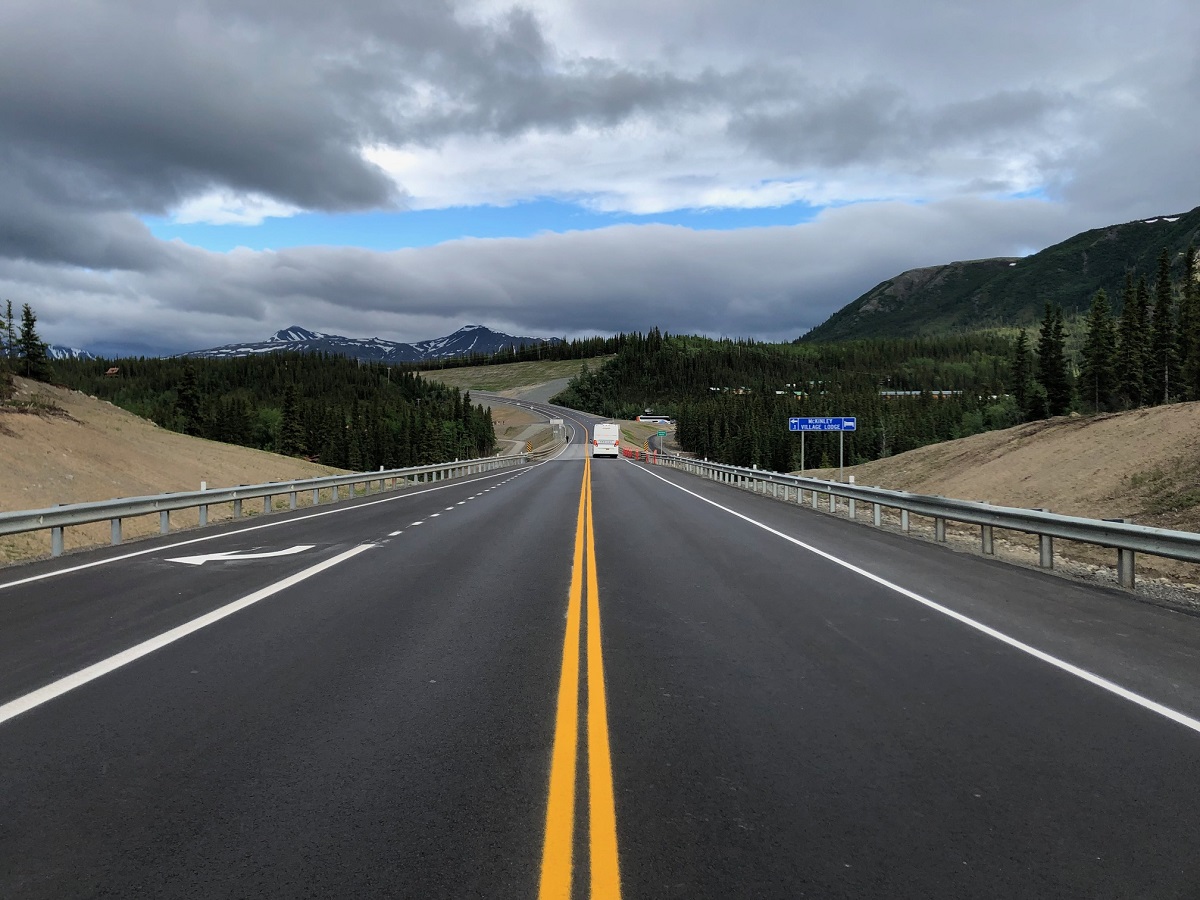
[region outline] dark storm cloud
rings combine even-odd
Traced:
[[[672,226],[627,226],[522,239],[463,240],[426,248],[381,253],[347,248],[298,248],[273,252],[236,251],[221,255],[177,244],[166,248],[171,261],[152,272],[87,273],[31,263],[0,263],[0,291],[28,297],[34,289],[47,332],[58,342],[111,348],[158,346],[176,352],[238,340],[261,339],[293,322],[324,331],[407,340],[434,337],[474,321],[536,334],[585,334],[664,327],[674,331],[792,339],[818,323],[855,296],[902,269],[957,259],[1018,252],[1027,239],[1047,244],[1065,235],[1062,212],[1041,202],[956,201],[920,207],[897,204],[863,205],[825,212],[815,223],[791,227],[699,232]],[[846,255],[845,246],[871,247],[867,255]]]
[[[894,162],[919,165],[932,153],[986,147],[998,141],[1014,144],[1045,131],[1052,115],[1067,108],[1067,100],[1034,90],[1006,91],[967,101],[950,103],[923,110],[895,86],[885,83],[872,83],[823,95],[814,89],[801,88],[792,102],[763,110],[751,108],[733,116],[728,131],[768,157],[787,164],[831,168],[868,163]]]
[[[913,266],[1032,250],[1088,227],[1191,208],[1200,202],[1200,122],[1191,112],[1200,107],[1200,17],[1186,0],[1144,0],[1136,42],[1123,0],[1055,4],[1026,0],[989,6],[853,0],[819,9],[787,0],[571,3],[546,0],[485,13],[443,0],[179,0],[8,0],[0,6],[0,296],[37,304],[47,337],[57,342],[181,350],[264,335],[294,322],[325,330],[418,340],[475,320],[537,334],[661,327],[719,333],[793,338],[883,278]],[[332,212],[406,206],[406,188],[361,154],[373,144],[420,152],[426,167],[461,152],[467,204],[476,180],[502,202],[538,196],[578,196],[572,173],[595,162],[603,192],[610,170],[631,185],[622,196],[651,208],[680,184],[703,183],[736,200],[764,183],[803,182],[825,203],[855,203],[797,227],[707,233],[657,226],[452,244],[391,254],[329,247],[219,254],[153,238],[138,216],[169,213],[201,196],[224,194]],[[514,189],[488,168],[488,152],[547,134],[578,139],[528,163],[533,176]],[[984,197],[1040,190],[1051,202],[995,202]],[[923,206],[860,202],[878,197],[915,197]],[[607,132],[630,131],[606,146]]]

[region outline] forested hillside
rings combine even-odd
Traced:
[[[284,353],[224,360],[139,358],[107,361],[62,361],[54,363],[55,380],[105,400],[174,430],[215,440],[307,458],[328,465],[360,471],[479,457],[493,453],[495,438],[490,414],[459,391],[383,365],[362,363],[339,356]]]
[[[709,458],[785,471],[799,467],[800,438],[787,430],[789,416],[859,416],[859,431],[844,435],[847,461],[863,462],[927,444],[1016,424],[1023,414],[1004,389],[1010,366],[1011,342],[1000,336],[983,334],[939,339],[905,339],[806,345],[777,345],[660,334],[656,328],[647,335],[626,335],[617,357],[596,372],[585,366],[555,402],[614,418],[630,418],[647,410],[675,416],[678,439],[684,449]],[[805,438],[808,465],[837,463],[838,435],[812,433]],[[909,396],[886,392],[918,392]]]
[[[1154,274],[1163,249],[1176,278],[1180,278],[1187,247],[1200,242],[1200,206],[1189,212],[1089,230],[1027,257],[954,262],[907,271],[879,284],[841,309],[801,339],[807,342],[934,334],[991,327],[1033,325],[1041,317],[1046,303],[1062,307],[1068,320],[1086,314],[1095,293],[1102,288],[1116,305],[1120,301],[1127,274]]]

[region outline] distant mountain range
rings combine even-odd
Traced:
[[[974,260],[909,270],[883,282],[842,308],[802,338],[806,342],[942,334],[986,327],[1031,325],[1041,320],[1046,302],[1061,305],[1068,315],[1086,312],[1097,289],[1105,289],[1115,310],[1119,310],[1126,271],[1154,280],[1158,255],[1165,247],[1171,255],[1178,274],[1181,259],[1190,243],[1200,244],[1200,206],[1190,212],[1151,218],[1087,231],[1028,257]]]
[[[55,360],[69,359],[92,360],[98,358],[86,350],[58,345],[47,345],[47,353],[50,359]]]
[[[511,347],[518,349],[532,345],[562,343],[560,338],[541,338],[509,335],[480,325],[468,325],[448,336],[412,343],[399,343],[376,338],[353,338],[313,331],[294,325],[277,332],[266,341],[231,344],[182,354],[187,357],[215,359],[241,357],[282,351],[315,353],[322,352],[364,360],[389,363],[407,363],[431,361],[471,355],[491,355]]]

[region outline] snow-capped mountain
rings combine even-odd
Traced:
[[[508,335],[480,325],[468,325],[448,336],[412,343],[393,342],[377,338],[355,338],[316,332],[294,325],[277,332],[266,341],[234,344],[182,354],[189,357],[208,358],[229,358],[284,351],[295,352],[324,352],[369,361],[396,363],[422,362],[467,355],[490,355],[510,347],[522,348],[531,345],[561,343],[559,338],[540,338]]]
[[[47,354],[51,360],[71,359],[88,360],[93,360],[98,358],[91,353],[81,349],[50,344],[47,348]]]

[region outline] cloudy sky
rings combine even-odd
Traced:
[[[884,278],[908,268],[960,259],[1029,253],[1091,227],[1200,206],[1200,5],[1193,0],[1010,0],[1004,4],[962,0],[461,0],[5,0],[0,6],[0,297],[34,305],[43,339],[105,353],[166,353],[264,337],[290,324],[349,335],[418,341],[476,322],[520,334],[579,335],[649,328],[774,339],[793,339]]]

